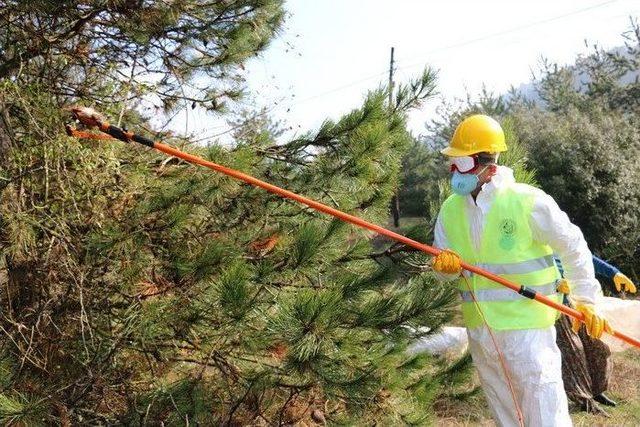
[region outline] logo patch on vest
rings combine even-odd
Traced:
[[[509,218],[501,220],[499,227],[500,236],[499,241],[499,245],[502,249],[507,250],[511,250],[515,245],[515,240],[516,224],[514,220]]]

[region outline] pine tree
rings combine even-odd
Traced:
[[[160,293],[140,302],[129,344],[140,353],[152,355],[151,365],[181,379],[166,385],[166,375],[158,382],[146,372],[139,377],[152,383],[152,390],[136,409],[159,421],[174,400],[179,408],[170,415],[205,422],[214,407],[215,424],[222,423],[293,422],[319,409],[328,420],[347,422],[350,418],[415,423],[426,420],[432,391],[424,386],[432,367],[423,356],[411,358],[403,352],[417,326],[435,330],[448,318],[452,292],[434,283],[427,274],[399,281],[389,265],[379,265],[370,255],[372,250],[367,234],[292,203],[215,175],[178,163],[152,185],[125,228],[121,222],[93,237],[95,256],[103,261],[105,271],[121,271],[120,248],[140,247],[146,250],[127,251],[131,289],[126,292],[139,299],[141,282],[144,292]],[[364,105],[337,122],[326,121],[318,131],[285,144],[275,144],[266,133],[257,133],[229,151],[209,146],[206,156],[373,221],[384,222],[400,164],[399,159],[408,141],[402,114],[410,99],[428,96],[432,79],[429,74],[403,94],[391,114],[385,105],[385,91],[371,92]]]
[[[372,256],[370,235],[285,200],[182,162],[168,161],[158,154],[117,144],[83,143],[61,136],[55,108],[39,90],[28,94],[8,83],[3,92],[22,103],[14,105],[27,117],[49,119],[25,122],[25,128],[41,126],[44,133],[23,137],[22,155],[56,161],[49,183],[46,175],[13,176],[3,190],[3,252],[30,269],[22,278],[12,274],[5,327],[14,344],[4,349],[6,368],[16,376],[7,382],[6,408],[31,408],[20,400],[27,390],[41,398],[34,410],[17,410],[24,420],[36,413],[48,420],[71,417],[77,421],[169,423],[187,419],[205,424],[268,422],[292,422],[315,412],[332,421],[374,419],[418,424],[426,419],[437,382],[429,381],[437,369],[425,356],[408,357],[403,350],[419,328],[435,330],[450,317],[451,291],[433,282],[428,273],[399,280],[394,265]],[[400,165],[400,158],[409,141],[403,119],[404,110],[432,93],[432,76],[428,72],[411,87],[401,89],[397,104],[390,112],[383,89],[370,93],[363,106],[336,122],[326,121],[318,131],[285,144],[276,144],[267,130],[250,132],[231,149],[188,145],[187,149],[374,221],[384,223]],[[31,331],[29,346],[24,340],[23,328]]]
[[[46,86],[48,91],[60,98],[79,97],[91,100],[95,91],[125,80],[130,89],[143,90],[151,84],[155,94],[168,106],[180,100],[201,103],[212,109],[226,97],[236,97],[238,88],[234,83],[239,77],[243,62],[263,50],[281,27],[285,13],[280,0],[209,1],[203,0],[159,1],[120,0],[106,1],[98,0],[70,1],[44,0],[33,1],[1,0],[0,5],[0,32],[1,46],[0,79],[13,78],[36,80]],[[194,79],[203,75],[210,79]],[[94,101],[105,101],[99,97]]]
[[[141,148],[117,143],[72,140],[62,133],[60,104],[81,97],[103,106],[108,117],[121,117],[130,128],[143,132],[144,117],[114,101],[114,94],[140,95],[150,89],[135,79],[114,78],[120,61],[143,63],[141,74],[158,66],[164,77],[153,87],[171,109],[183,87],[203,73],[227,79],[211,87],[222,92],[234,82],[232,70],[263,47],[282,21],[280,2],[3,2],[2,17],[15,27],[4,34],[1,97],[3,125],[2,166],[0,170],[0,227],[2,328],[0,418],[4,423],[153,424],[199,423],[205,425],[290,423],[306,419],[351,423],[419,424],[430,418],[429,404],[439,388],[441,366],[424,356],[408,356],[404,350],[420,329],[434,331],[451,317],[452,290],[435,283],[427,273],[406,276],[390,258],[376,253],[369,234],[300,206],[210,172]],[[176,138],[166,141],[380,224],[386,222],[389,201],[397,183],[401,157],[410,140],[404,121],[405,112],[434,93],[434,75],[429,69],[413,83],[398,88],[394,106],[388,107],[384,88],[370,93],[362,107],[291,142],[277,143],[268,125],[248,128],[233,147],[201,147]],[[181,102],[198,92],[197,102],[212,102],[212,94],[193,90]],[[211,49],[191,71],[194,50]],[[176,28],[183,31],[175,43],[162,44],[175,36]]]
[[[163,1],[157,0],[88,0],[78,1],[40,0],[34,1],[0,0],[0,80],[9,80],[22,85],[36,84],[52,96],[57,104],[64,105],[81,100],[106,110],[115,109],[112,119],[115,123],[121,121],[126,110],[135,108],[145,96],[167,113],[179,108],[200,106],[210,111],[224,111],[225,103],[243,96],[243,63],[263,51],[281,28],[284,19],[283,0],[248,0],[226,1],[192,0]],[[7,158],[7,152],[15,143],[9,118],[11,103],[0,100],[0,167]]]

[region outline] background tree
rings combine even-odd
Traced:
[[[29,2],[7,0],[0,2],[0,19],[3,23],[0,34],[2,40],[0,78],[18,77],[34,79],[45,84],[56,96],[89,98],[96,88],[124,80],[141,86],[144,79],[151,79],[154,92],[169,106],[182,99],[203,103],[214,110],[220,97],[237,95],[232,91],[223,89],[239,79],[243,61],[263,50],[282,25],[284,14],[281,0],[204,1],[200,0],[176,1],[155,1],[117,0],[108,2],[88,0],[78,2],[41,0]],[[194,79],[206,76],[210,79]]]
[[[437,183],[440,179],[444,178],[448,172],[446,163],[443,158],[438,152],[427,146],[423,140],[414,138],[407,152],[402,160],[402,178],[399,190],[400,210],[404,216],[415,217],[421,217],[425,215],[425,206],[428,201],[437,199],[438,190]]]
[[[637,207],[640,203],[640,191],[636,184],[640,183],[640,137],[636,118],[616,111],[605,110],[596,104],[584,112],[572,107],[560,113],[531,110],[519,110],[515,114],[518,132],[528,148],[530,165],[537,171],[541,187],[557,201],[561,207],[582,230],[593,252],[617,265],[626,273],[637,278],[640,235],[637,225],[640,218]]]
[[[541,76],[535,83],[535,96],[543,102],[513,105],[512,114],[517,123],[517,129],[529,153],[529,164],[536,170],[541,187],[552,196],[582,230],[593,253],[610,260],[636,281],[639,277],[640,233],[637,227],[640,217],[637,207],[640,202],[639,183],[640,141],[637,130],[637,116],[639,101],[638,81],[640,58],[640,30],[633,20],[630,30],[624,34],[624,46],[608,51],[594,46],[591,54],[578,58],[573,66],[565,67],[544,63]]]

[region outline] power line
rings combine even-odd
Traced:
[[[611,0],[607,1],[552,17],[537,21],[527,24],[482,36],[472,39],[433,49],[423,54],[425,56],[439,52],[458,48],[500,36],[520,31],[559,20],[619,2],[621,0]],[[375,78],[379,78],[386,74],[386,71],[382,71],[323,92],[289,103],[283,102],[266,109],[257,115],[258,117],[274,111],[286,108],[289,109],[301,104],[346,89]],[[424,67],[425,63],[421,61],[395,68],[396,71],[406,70],[420,65]],[[217,134],[212,135],[210,138],[214,138],[230,132],[234,129],[232,128]]]
[[[293,104],[290,104],[291,106],[306,102],[332,93],[337,92],[342,90],[356,85],[360,83],[380,77],[386,74],[388,72],[385,71],[369,76],[333,89],[299,100]]]
[[[611,0],[601,3],[542,20],[494,33],[446,46],[436,48],[423,54],[425,56],[438,52],[454,49],[503,35],[534,27],[565,18],[605,6],[614,3],[621,1],[619,0]],[[269,111],[277,110],[286,107],[290,108],[298,105],[348,88],[372,79],[381,77],[387,73],[383,71],[378,73],[314,95],[308,97],[289,104],[272,107]],[[420,65],[424,66],[425,62],[415,62],[401,67],[397,67],[396,70],[405,70]]]
[[[531,28],[582,13],[618,2],[619,0],[611,0],[580,9],[560,15],[520,26],[479,37],[450,45],[434,49],[421,55],[426,56],[438,52],[466,46],[475,43],[503,35]],[[411,68],[420,65],[424,65],[424,62],[416,62],[399,68],[404,69]]]

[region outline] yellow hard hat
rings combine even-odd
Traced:
[[[507,150],[504,133],[499,123],[491,117],[480,114],[476,114],[465,119],[458,125],[450,142],[449,146],[441,151],[442,154],[453,157],[468,156],[482,152],[502,152]]]

